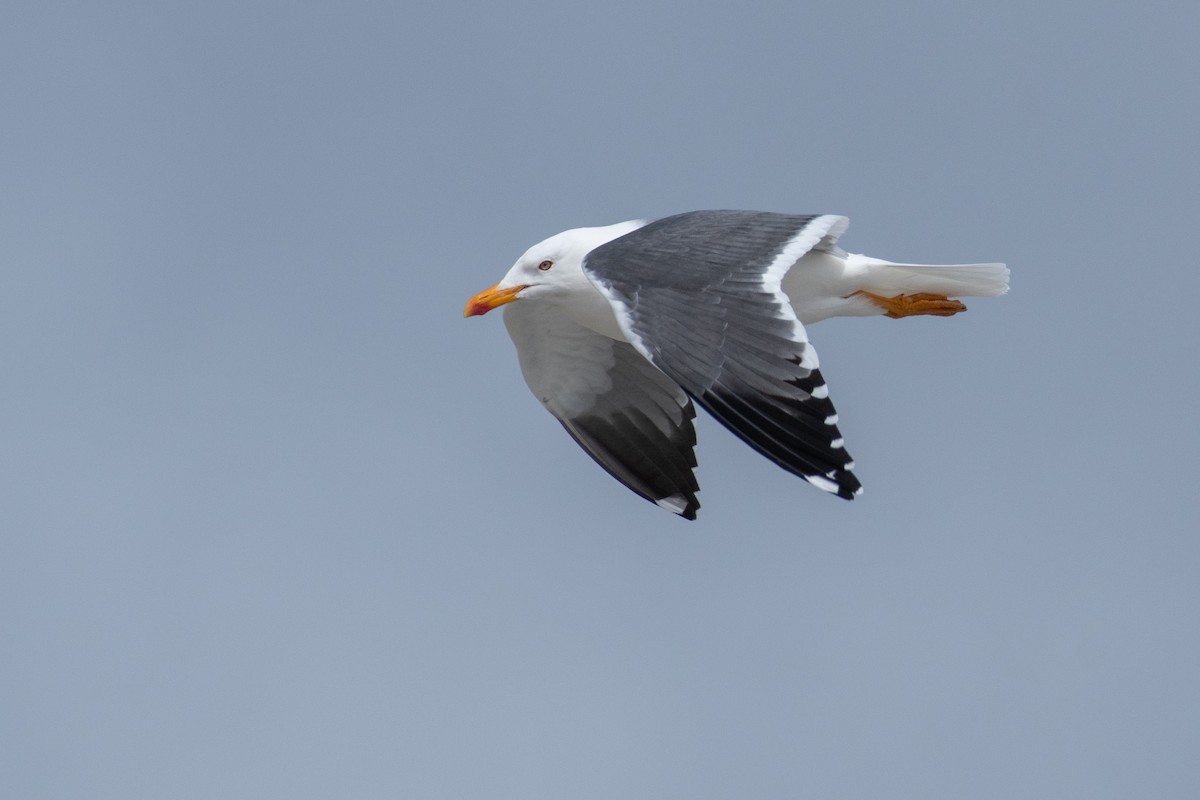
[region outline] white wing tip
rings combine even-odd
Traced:
[[[686,509],[688,505],[688,500],[682,495],[677,494],[655,500],[655,503],[660,507],[677,514],[682,514]]]
[[[802,476],[804,480],[820,490],[833,494],[840,494],[842,490],[840,484],[831,476],[836,473],[830,473],[825,475],[816,474]],[[860,485],[852,494],[853,498],[861,495],[864,488]],[[845,468],[847,472],[851,470],[853,466],[853,461]]]

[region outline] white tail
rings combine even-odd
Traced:
[[[1009,287],[1009,271],[1005,264],[999,263],[944,265],[899,264],[857,255],[849,255],[848,262],[859,260],[865,276],[864,287],[872,292],[885,295],[902,293],[907,294],[927,293],[950,297],[973,296],[997,296],[1006,293]]]

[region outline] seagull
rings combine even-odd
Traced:
[[[600,466],[638,495],[688,520],[695,519],[698,511],[694,423],[696,403],[763,456],[820,489],[848,500],[862,493],[806,326],[833,316],[950,316],[966,309],[956,296],[998,296],[1007,292],[1009,272],[1004,264],[917,265],[890,262],[842,250],[837,242],[848,226],[847,217],[730,210],[709,210],[565,231],[528,248],[498,284],[469,299],[463,316],[478,316],[503,306],[505,325],[516,347],[523,376],[532,393]]]

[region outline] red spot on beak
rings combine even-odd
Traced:
[[[502,289],[497,285],[475,295],[469,300],[464,310],[464,317],[471,317],[485,314],[493,309],[517,299],[518,293],[527,287],[523,285]]]

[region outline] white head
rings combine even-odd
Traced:
[[[644,221],[629,221],[608,226],[572,229],[553,236],[531,247],[522,255],[499,283],[471,298],[464,311],[464,316],[482,315],[499,306],[517,300],[566,298],[595,290],[581,267],[587,254],[600,245],[624,235],[644,225]]]

